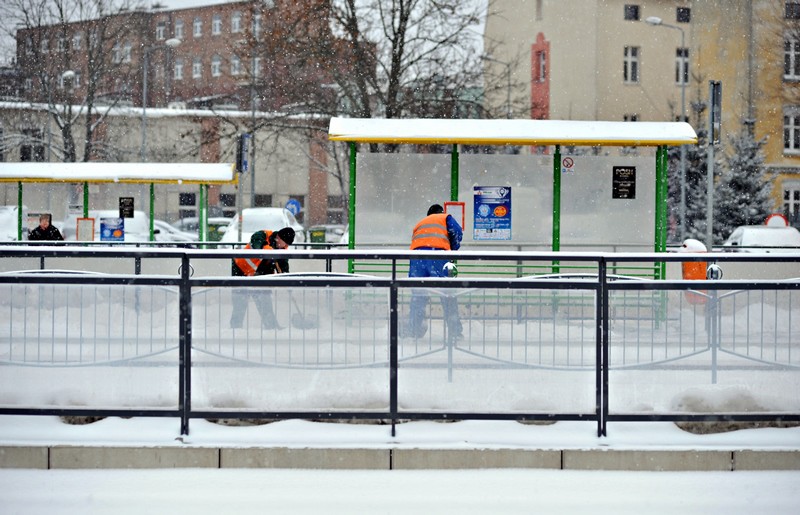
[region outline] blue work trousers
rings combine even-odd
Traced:
[[[425,334],[427,327],[425,320],[425,311],[429,298],[428,291],[421,289],[413,289],[410,307],[410,314],[408,328],[410,335],[420,337]],[[450,261],[446,259],[441,260],[425,259],[414,259],[410,261],[409,277],[448,277],[447,272],[444,267]],[[462,332],[462,326],[459,318],[457,301],[454,296],[442,295],[441,300],[445,320],[449,335],[458,337]]]

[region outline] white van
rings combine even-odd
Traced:
[[[735,229],[724,243],[725,250],[736,250],[744,252],[800,252],[800,231],[790,226],[779,226],[755,225],[753,226],[740,226]],[[779,247],[795,247],[794,249]],[[737,247],[745,247],[737,249]]]
[[[291,227],[296,231],[294,245],[305,242],[305,232],[303,227],[288,209],[277,207],[263,207],[261,208],[247,208],[242,211],[242,226],[241,241],[239,238],[239,224],[240,216],[236,216],[227,227],[220,241],[224,243],[234,243],[240,241],[247,243],[254,232],[261,230],[277,231],[285,227]]]

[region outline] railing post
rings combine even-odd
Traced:
[[[189,435],[189,423],[191,408],[191,330],[192,324],[191,315],[192,311],[191,307],[190,264],[188,254],[183,254],[181,260],[181,279],[179,289],[179,393],[179,409],[181,413],[181,435]]]
[[[608,330],[609,322],[609,297],[607,283],[607,260],[601,256],[598,261],[598,284],[596,310],[597,323],[596,332],[597,345],[596,350],[596,413],[598,417],[597,436],[607,436],[608,400],[608,364],[609,334]]]
[[[397,280],[395,272],[396,268],[396,260],[392,259],[392,273],[390,289],[390,349],[390,388],[389,392],[390,396],[390,400],[391,434],[393,438],[396,434],[396,424],[398,417],[398,308],[398,293]]]

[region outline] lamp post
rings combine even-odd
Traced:
[[[174,48],[181,44],[181,39],[171,38],[165,41],[163,45],[159,45],[143,49],[143,72],[142,95],[142,111],[141,134],[141,141],[140,158],[141,162],[146,162],[146,116],[147,94],[148,70],[148,64],[149,54],[153,51],[166,48]]]
[[[685,238],[686,232],[686,154],[685,145],[680,145],[680,198],[679,205],[680,235],[682,241]],[[685,49],[685,32],[681,27],[664,23],[660,17],[652,16],[645,19],[645,21],[648,25],[657,26],[679,30],[681,34],[681,49]],[[679,76],[681,80],[681,121],[686,123],[686,106],[685,93],[688,77],[684,77],[684,68],[679,69]]]

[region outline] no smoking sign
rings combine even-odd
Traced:
[[[562,161],[562,173],[573,173],[574,171],[574,162],[573,158],[569,157],[565,157]]]

